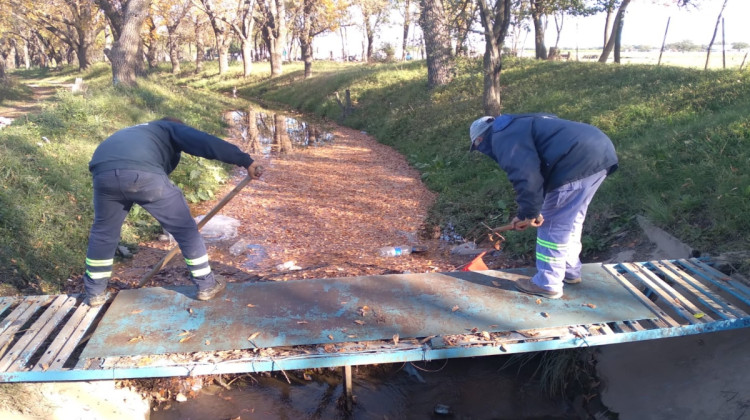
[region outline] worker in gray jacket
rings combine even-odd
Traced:
[[[106,139],[97,147],[89,164],[89,169],[93,176],[94,198],[94,219],[89,238],[86,260],[86,269],[83,279],[88,305],[97,307],[107,301],[106,289],[112,273],[113,259],[120,236],[121,227],[133,204],[138,204],[150,213],[177,241],[189,270],[191,279],[197,286],[197,300],[209,300],[225,289],[225,282],[212,274],[205,245],[181,190],[170,181],[168,176],[179,163],[182,152],[209,159],[214,159],[246,168],[254,179],[259,175],[253,159],[234,145],[221,139],[188,126],[173,117],[137,125],[119,130]]]
[[[536,261],[537,273],[530,279],[522,279],[516,282],[516,287],[523,292],[555,299],[563,297],[563,283],[574,284],[581,282],[581,264],[580,260],[582,227],[588,207],[595,193],[605,178],[617,169],[618,161],[612,141],[600,130],[588,124],[561,119],[549,114],[506,114],[495,117],[485,116],[474,121],[470,128],[471,150],[477,150],[494,159],[506,173],[516,192],[517,214],[511,222],[516,230],[524,230],[530,226],[537,227]]]

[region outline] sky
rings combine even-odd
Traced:
[[[699,45],[708,45],[713,34],[719,12],[724,0],[702,0],[699,8],[682,9],[675,6],[662,6],[667,1],[641,0],[633,0],[627,10],[622,36],[622,45],[649,45],[655,47],[661,46],[668,19],[671,17],[666,43],[690,40]],[[559,47],[570,48],[601,47],[605,20],[604,14],[582,18],[570,18],[565,20]],[[733,42],[750,42],[750,25],[747,25],[747,19],[750,14],[750,0],[729,0],[723,14],[726,42],[729,46]],[[546,43],[553,46],[556,33],[554,23],[550,22],[547,31]],[[715,44],[721,44],[721,25],[716,36]],[[528,42],[533,44],[533,39]]]
[[[698,0],[700,7],[682,8],[667,4],[674,3],[674,0],[632,0],[627,9],[622,42],[623,46],[634,45],[645,45],[657,48],[661,46],[668,19],[671,17],[666,43],[672,43],[689,40],[698,45],[708,45],[711,39],[719,12],[724,0]],[[572,49],[601,48],[603,43],[603,34],[605,23],[605,14],[600,14],[586,17],[578,18],[567,16],[564,22],[559,47],[563,49]],[[726,42],[729,48],[733,42],[750,42],[750,26],[746,22],[750,12],[750,0],[729,0],[723,14]],[[315,41],[316,56],[326,59],[331,52],[336,57],[341,56],[341,42],[340,33],[318,36]],[[377,49],[387,41],[397,47],[397,53],[400,57],[402,30],[395,13],[392,25],[381,28],[375,43]],[[362,51],[362,33],[358,28],[352,27],[346,29],[347,53],[353,55],[360,55]],[[545,43],[547,47],[554,46],[557,33],[554,22],[551,18],[547,26]],[[519,36],[518,48],[523,42],[526,49],[534,49],[533,31]],[[477,50],[484,50],[484,42],[482,34],[473,34],[471,43],[477,46]],[[721,45],[721,25],[714,44]],[[508,37],[505,44],[510,46],[513,41]],[[414,36],[414,29],[412,28],[410,38]]]

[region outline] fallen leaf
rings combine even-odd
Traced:
[[[210,345],[210,340],[206,340],[205,343],[205,345]]]
[[[582,305],[585,306],[586,306],[590,308],[595,309],[596,307],[596,305],[595,304],[587,303]]]
[[[499,282],[493,280],[491,283],[495,286],[498,287],[502,286],[499,283]]]
[[[179,340],[180,343],[190,340],[193,336],[194,335],[189,335],[184,337]]]
[[[458,305],[456,305],[452,308],[452,312],[455,312],[459,310],[460,309]]]
[[[472,333],[476,333],[478,332],[478,328],[477,327],[473,327],[470,331]]]
[[[250,308],[253,308],[257,306],[253,304],[252,304],[247,304],[246,306]]]
[[[355,323],[359,325],[364,325],[365,323],[364,321],[360,320],[354,320],[354,324]]]
[[[334,340],[334,337],[333,336],[329,334],[327,337],[331,340]]]
[[[537,299],[536,302],[536,304],[541,304],[542,303],[541,299]]]
[[[135,342],[142,341],[144,336],[140,335],[139,336],[131,338],[129,341],[129,343],[133,343]]]
[[[187,335],[191,333],[189,330],[182,330],[184,331],[177,336],[183,336]]]
[[[499,347],[500,350],[504,352],[507,352],[507,349],[503,346],[505,345],[500,344]]]
[[[50,365],[46,363],[43,363],[41,366],[42,370],[45,371],[49,369]]]
[[[705,316],[705,314],[703,313],[698,313],[694,314],[694,316],[696,319],[699,319]]]
[[[250,341],[251,341],[257,337],[260,333],[261,332],[255,332],[249,336],[247,340]]]
[[[143,312],[143,309],[137,309],[139,310],[134,310],[130,313],[133,314],[137,314]]]
[[[394,345],[398,345],[399,340],[399,336],[398,334],[394,334],[392,338],[393,338]]]
[[[301,321],[297,321],[297,324],[308,324],[308,321],[303,320]]]
[[[303,379],[308,380],[306,381],[311,381],[312,379],[312,377],[308,374],[306,372],[304,373],[303,374]]]
[[[350,338],[357,338],[357,335],[353,334],[351,334],[346,337]]]
[[[192,308],[188,308],[188,312],[191,314],[193,314],[193,312],[194,312]]]
[[[489,341],[491,338],[490,334],[486,331],[482,331],[481,334],[484,339]]]
[[[548,318],[549,316],[549,314],[545,312],[541,312],[541,316],[546,317],[544,318]]]

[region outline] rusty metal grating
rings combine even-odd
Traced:
[[[653,315],[643,319],[626,319],[604,323],[580,324],[516,331],[482,332],[467,331],[463,334],[420,337],[403,337],[399,340],[380,340],[325,343],[281,347],[169,354],[80,358],[82,351],[103,314],[102,307],[92,308],[80,303],[80,297],[71,295],[11,297],[0,298],[0,382],[11,382],[113,379],[255,372],[469,357],[573,348],[671,337],[750,327],[750,287],[737,279],[729,277],[713,268],[710,261],[699,259],[685,259],[599,265],[624,289]],[[583,284],[568,288],[565,293],[575,293],[573,287],[587,287],[585,274]]]

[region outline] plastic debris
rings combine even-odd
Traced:
[[[223,215],[216,215],[207,222],[201,229],[201,234],[206,241],[218,241],[231,239],[237,236],[237,229],[241,224],[239,220]],[[203,218],[204,214],[195,218],[196,223],[200,222]]]

